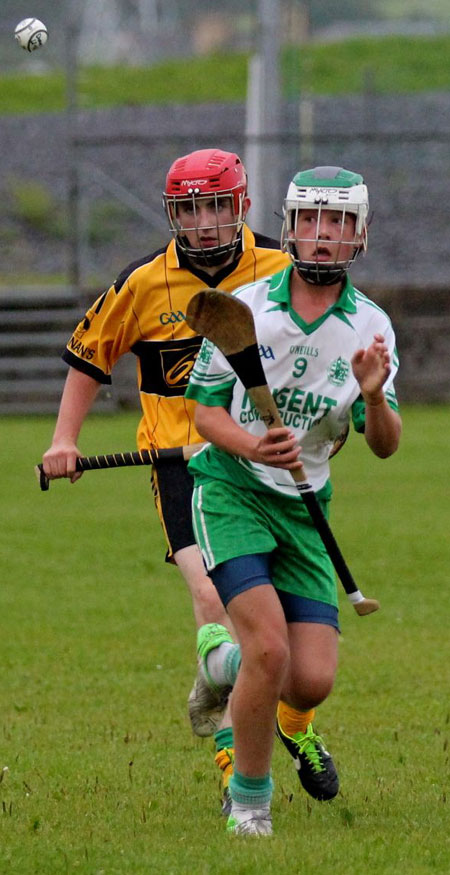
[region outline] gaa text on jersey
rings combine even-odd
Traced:
[[[273,350],[271,346],[265,346],[261,344],[258,346],[260,357],[266,359],[271,359],[275,360],[275,356]]]
[[[184,313],[181,310],[177,311],[164,312],[160,314],[159,321],[163,325],[178,323],[185,321],[186,317]]]

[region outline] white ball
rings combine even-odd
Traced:
[[[47,28],[43,22],[35,18],[28,18],[21,21],[16,27],[14,32],[16,41],[25,50],[31,52],[41,47],[47,42],[48,36]]]

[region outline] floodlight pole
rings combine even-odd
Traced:
[[[65,116],[65,133],[67,168],[67,208],[68,228],[67,232],[68,246],[68,278],[72,293],[78,298],[81,293],[80,223],[80,192],[78,158],[76,141],[77,133],[78,87],[78,64],[77,53],[79,32],[76,13],[76,3],[72,0],[65,0],[66,11],[65,20],[65,71],[66,93]]]
[[[281,101],[280,68],[281,33],[281,0],[258,0],[259,28],[258,51],[256,57],[251,59],[249,67],[249,83],[248,87],[246,132],[247,136],[246,163],[249,176],[249,189],[253,204],[251,211],[251,222],[255,229],[278,237],[280,230],[280,223],[273,213],[281,207],[282,195],[280,186],[281,170]]]

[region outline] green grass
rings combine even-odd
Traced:
[[[0,591],[0,767],[9,766],[0,784],[1,873],[18,875],[72,873],[83,875],[142,875],[146,873],[211,875],[319,872],[323,875],[417,875],[449,872],[450,840],[447,828],[449,794],[448,609],[448,491],[446,478],[449,408],[436,406],[404,409],[404,440],[397,455],[383,462],[374,458],[355,434],[333,464],[335,492],[332,526],[363,593],[380,599],[381,612],[360,619],[343,596],[341,610],[340,668],[334,692],[319,710],[317,722],[339,766],[342,792],[332,805],[314,803],[300,789],[292,764],[279,744],[274,750],[274,838],[242,842],[226,838],[218,807],[218,777],[211,742],[191,737],[185,705],[194,674],[194,629],[189,596],[176,571],[163,563],[164,544],[150,495],[147,469],[90,472],[78,483],[54,482],[47,494],[40,493],[32,468],[50,441],[54,421],[45,417],[4,419],[0,424],[1,456],[2,580]],[[88,418],[80,446],[86,454],[133,448],[136,414]]]
[[[286,49],[283,54],[282,73],[285,95],[292,98],[305,89],[315,94],[335,94],[360,93],[366,89],[369,78],[371,86],[381,93],[418,92],[449,89],[450,85],[450,36],[430,37],[393,37],[357,38],[335,43],[315,44]],[[246,93],[248,56],[244,54],[215,54],[208,56],[161,63],[149,68],[82,68],[79,79],[79,98],[81,107],[123,105],[190,103],[225,101],[244,101]],[[0,114],[60,111],[65,104],[65,84],[62,70],[42,75],[5,75],[0,78]]]

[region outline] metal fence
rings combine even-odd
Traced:
[[[291,176],[301,165],[338,164],[363,172],[369,187],[372,213],[367,256],[356,261],[352,273],[353,280],[391,314],[396,329],[402,366],[397,383],[401,401],[450,401],[450,362],[447,351],[450,328],[450,241],[450,157],[448,148],[450,108],[450,94],[409,97],[340,99],[316,98],[309,108],[308,136],[299,131],[299,108],[296,103],[283,106],[283,136],[276,138],[279,159],[279,200],[268,206],[256,231],[279,234],[281,202]],[[33,273],[37,285],[18,302],[17,290],[0,296],[4,303],[0,336],[6,370],[0,371],[0,402],[4,413],[29,409],[56,410],[60,372],[55,370],[64,339],[83,312],[83,306],[109,284],[126,264],[161,246],[169,238],[161,198],[166,170],[174,157],[202,146],[217,145],[246,155],[245,107],[227,105],[198,107],[140,108],[84,113],[78,115],[76,144],[82,224],[78,252],[84,300],[72,294],[57,301],[42,288],[44,274],[67,271],[68,251],[67,238],[47,228],[37,230],[14,216],[11,239],[2,241],[8,271]],[[12,176],[20,167],[22,184],[39,176],[58,205],[64,207],[67,160],[63,126],[57,116],[10,119],[0,128],[0,144],[4,158],[0,171],[0,192],[7,204]],[[101,398],[104,410],[137,405],[133,356],[122,367],[110,393]],[[22,358],[41,356],[41,373],[46,379],[33,386]],[[250,179],[250,195],[254,194],[258,179]],[[24,149],[28,155],[28,166],[24,172]],[[4,209],[3,229],[8,216]]]
[[[271,170],[278,180],[277,193],[272,202],[265,202],[263,214],[249,217],[257,230],[276,236],[280,232],[282,200],[291,176],[301,167],[335,163],[362,172],[368,184],[373,218],[370,226],[368,255],[354,265],[355,280],[371,287],[446,287],[450,273],[450,245],[447,229],[450,223],[450,93],[400,97],[316,98],[309,103],[309,128],[301,130],[299,104],[290,103],[283,107],[282,134],[270,140],[278,157]],[[166,170],[174,158],[193,149],[215,145],[239,152],[245,160],[250,145],[258,138],[246,136],[246,107],[227,104],[202,106],[140,107],[78,113],[75,142],[80,220],[77,246],[82,287],[107,284],[126,263],[160,246],[168,237],[161,200]],[[2,217],[3,269],[8,276],[34,275],[39,282],[52,273],[67,277],[68,248],[67,227],[58,227],[58,216],[63,221],[66,202],[69,156],[66,151],[64,121],[58,115],[5,118],[0,129]],[[18,193],[31,191],[36,183],[48,194],[50,215],[40,223],[17,204]],[[261,181],[250,175],[250,194],[255,198]]]
[[[2,198],[0,291],[3,319],[0,341],[4,341],[7,370],[0,373],[1,390],[8,406],[8,384],[19,385],[19,355],[45,357],[48,367],[49,409],[56,405],[57,374],[50,357],[59,355],[61,338],[85,302],[106,287],[127,263],[161,246],[169,237],[160,197],[168,165],[179,155],[201,147],[216,146],[239,152],[248,166],[250,194],[255,204],[248,217],[255,230],[278,237],[282,201],[290,179],[300,167],[334,163],[361,172],[369,187],[372,216],[367,257],[357,260],[352,273],[354,281],[388,308],[396,322],[403,367],[398,383],[406,399],[450,400],[450,384],[447,343],[449,329],[450,223],[450,93],[377,96],[368,82],[365,94],[339,98],[307,97],[278,104],[276,121],[263,125],[245,104],[146,106],[96,110],[76,109],[76,95],[68,89],[68,113],[3,117],[0,129],[0,194]],[[119,17],[129,12],[125,27],[120,17],[121,41],[132,28],[159,36],[160,53],[153,51],[153,62],[163,55],[209,51],[219,34],[225,48],[229,39],[236,48],[262,49],[261,10],[272,13],[275,5],[282,10],[284,31],[290,14],[291,38],[300,41],[303,18],[292,16],[310,3],[253,1],[233,19],[233,34],[209,11],[199,28],[192,24],[202,18],[202,2],[108,0],[94,5],[99,17],[87,27],[88,3],[36,1],[32,12],[44,19],[51,8],[55,30],[44,55],[31,59],[15,47],[11,32],[15,21],[29,13],[24,0],[4,2],[1,17],[8,24],[0,36],[0,69],[34,71],[55,68],[65,58],[68,85],[74,82],[74,66],[80,50],[88,60],[107,40],[100,26],[106,12],[114,7]],[[128,404],[134,395],[129,370],[112,399],[105,399],[106,407]],[[58,300],[44,288],[49,276],[71,286]],[[137,44],[134,60],[146,63],[151,40]],[[33,385],[21,386],[23,406],[29,404]],[[257,149],[265,154],[264,172],[257,172]],[[180,28],[180,14],[190,10],[189,27]],[[51,321],[53,341],[44,342],[44,329]],[[23,278],[35,288],[17,293]],[[76,47],[70,41],[71,27],[78,33]],[[272,41],[266,30],[266,55]],[[6,32],[8,51],[3,51]]]

